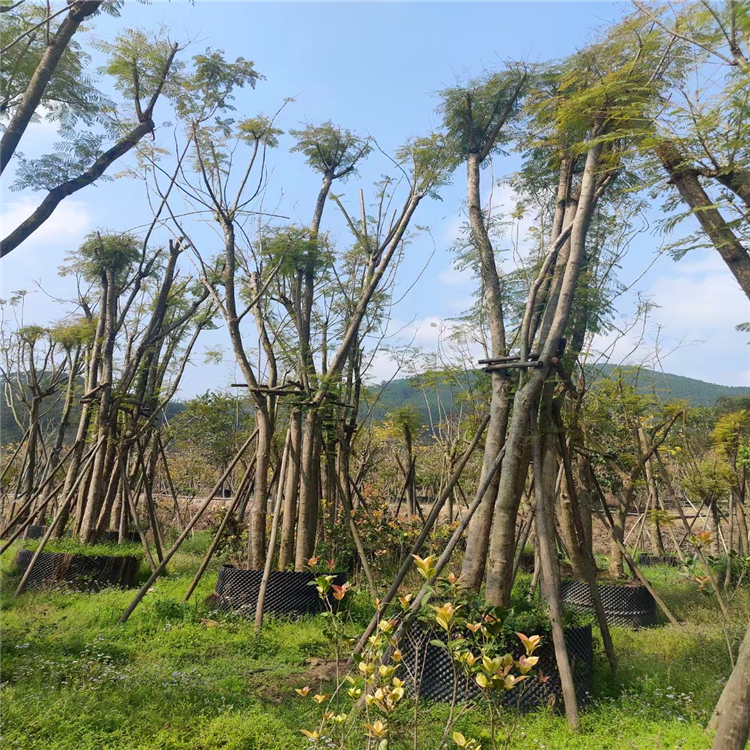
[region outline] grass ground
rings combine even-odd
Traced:
[[[290,750],[310,746],[299,730],[313,727],[320,712],[312,701],[299,699],[293,689],[307,684],[318,690],[326,678],[325,661],[333,656],[320,617],[291,622],[268,620],[261,639],[254,638],[251,622],[210,612],[202,603],[214,586],[215,571],[209,570],[189,604],[180,601],[197,567],[204,538],[195,537],[187,551],[176,556],[167,578],[160,579],[125,626],[116,621],[135,592],[114,590],[93,594],[66,591],[28,592],[14,600],[13,549],[2,558],[0,696],[4,747],[29,750]],[[593,705],[583,714],[580,733],[572,734],[561,716],[546,712],[523,716],[510,747],[516,750],[676,750],[698,750],[711,745],[702,730],[730,670],[725,634],[714,604],[674,570],[663,568],[648,572],[660,592],[683,624],[635,632],[616,628],[613,633],[620,660],[619,678],[613,679],[598,648]],[[419,750],[437,750],[446,706],[421,706],[419,714]],[[735,595],[731,605],[738,625],[729,635],[737,640],[750,612],[750,595],[746,590]],[[487,728],[480,717],[465,717],[457,728],[488,746]]]

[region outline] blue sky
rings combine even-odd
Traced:
[[[600,2],[444,3],[265,3],[197,1],[194,5],[185,2],[127,3],[120,19],[101,18],[92,32],[106,40],[126,26],[167,27],[173,39],[193,41],[186,54],[194,54],[209,46],[251,59],[266,79],[237,97],[237,114],[273,113],[287,96],[296,98],[283,112],[280,126],[286,130],[307,122],[328,120],[375,138],[383,151],[391,153],[411,135],[424,134],[437,124],[435,91],[508,60],[541,61],[567,55],[583,45],[600,26],[619,17],[628,8],[625,3]],[[662,355],[678,347],[660,362],[664,370],[734,386],[750,384],[750,361],[746,335],[736,333],[733,326],[750,318],[747,301],[714,252],[695,251],[678,263],[662,256],[634,289],[617,303],[624,321],[631,312],[637,290],[661,306],[652,314],[645,345],[628,357],[635,362],[652,355],[656,338]],[[441,323],[466,307],[475,283],[452,269],[449,248],[462,221],[463,174],[458,174],[453,184],[442,191],[443,201],[423,204],[416,222],[432,231],[410,246],[398,278],[401,292],[414,285],[394,311],[391,331],[428,349],[433,346]],[[56,267],[87,231],[97,228],[126,229],[145,223],[142,187],[123,178],[89,188],[66,200],[45,227],[2,262],[2,297],[19,288],[34,289],[37,281],[52,297],[69,297],[70,281],[57,276]],[[289,137],[271,157],[273,168],[267,201],[295,221],[309,221],[318,182],[299,154],[289,154]],[[221,366],[204,366],[199,351],[185,377],[182,394],[188,396],[212,387],[220,388],[236,379],[230,352]],[[638,237],[620,273],[628,284],[650,263],[663,238],[646,232]],[[10,178],[3,185],[3,226],[5,232],[28,214],[40,196],[7,191]],[[353,202],[359,187],[366,189],[389,168],[386,158],[375,153],[345,187]],[[39,323],[63,316],[65,307],[38,291],[29,300],[25,317]],[[55,127],[45,123],[31,127],[20,149],[29,156],[49,151],[55,139]],[[347,237],[332,205],[323,221],[335,241],[344,242]],[[519,165],[516,156],[496,158],[492,170],[496,179],[510,173]],[[163,108],[154,119],[161,125],[156,138],[169,138],[168,110]],[[220,330],[207,336],[198,349],[227,345]],[[384,357],[377,359],[374,376],[386,377],[394,366]],[[512,204],[512,194],[503,187],[495,190],[495,205]],[[618,343],[615,359],[630,353],[632,340]]]

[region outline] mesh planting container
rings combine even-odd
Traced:
[[[29,539],[39,539],[43,537],[47,530],[47,527],[43,525],[31,524],[26,529],[22,535],[22,538]]]
[[[638,564],[642,567],[647,567],[659,565],[663,565],[673,567],[680,567],[681,563],[677,556],[667,555],[657,555],[645,553],[641,553],[638,560]]]
[[[325,604],[318,593],[315,585],[309,585],[317,578],[309,571],[271,571],[266,590],[264,605],[264,614],[287,616],[294,615],[317,614],[325,609]],[[213,605],[222,610],[234,612],[246,616],[254,616],[263,573],[262,569],[244,569],[225,564],[219,570],[215,591],[211,598]],[[345,573],[335,573],[333,583],[341,586],[347,579]]]
[[[135,586],[139,567],[139,559],[134,556],[94,556],[49,552],[42,552],[34,565],[27,583],[28,587],[50,587],[64,585],[83,590],[98,590],[108,586],[131,587]],[[15,565],[21,572],[25,572],[35,552],[21,548],[16,556]]]
[[[452,702],[454,693],[458,702],[478,698],[481,692],[472,675],[467,675],[460,665],[456,665],[443,647],[430,643],[437,638],[443,640],[445,634],[431,629],[426,631],[415,628],[399,644],[402,655],[403,672],[398,670],[402,680],[406,674],[410,693],[426,700],[440,702]],[[560,708],[562,704],[562,690],[551,635],[547,635],[534,653],[540,659],[530,676],[504,695],[506,705],[527,711],[549,706]],[[579,705],[589,704],[592,687],[593,663],[593,643],[591,625],[566,629],[565,638],[574,677],[574,683]],[[513,655],[517,658],[523,653],[520,643]],[[548,679],[540,681],[542,674]]]
[[[650,592],[642,585],[599,584],[598,587],[608,624],[633,628],[651,627],[659,623],[656,603]],[[561,584],[561,593],[564,604],[580,611],[595,613],[588,583],[575,580],[563,580]]]
[[[118,543],[119,539],[119,531],[115,530],[105,530],[100,536],[100,541],[106,543]],[[124,540],[128,542],[140,543],[141,539],[137,531],[133,530],[125,533]]]

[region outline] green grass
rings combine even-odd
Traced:
[[[76,539],[64,539],[50,539],[44,548],[45,552],[72,554],[87,556],[103,556],[118,557],[131,556],[142,557],[144,553],[142,544],[126,542],[120,545],[116,543],[100,543],[87,546]],[[33,551],[37,549],[41,540],[25,540],[19,545],[24,548]]]
[[[201,541],[195,540],[190,552],[176,555],[168,577],[159,580],[125,626],[116,621],[135,591],[110,590],[95,594],[67,591],[27,592],[18,599],[11,597],[17,577],[11,570],[13,549],[2,558],[2,660],[0,667],[4,747],[31,750],[291,750],[310,746],[298,730],[313,727],[320,710],[312,701],[298,698],[293,689],[308,684],[317,691],[324,688],[316,660],[330,659],[333,651],[323,632],[325,620],[320,617],[291,622],[268,619],[261,639],[254,638],[251,622],[210,612],[202,602],[215,585],[215,568],[209,570],[189,603],[180,602],[200,559]],[[711,745],[702,730],[730,670],[724,635],[713,603],[672,568],[653,568],[648,574],[684,625],[637,632],[613,630],[620,661],[619,680],[613,679],[598,648],[594,705],[583,714],[580,733],[570,733],[563,717],[546,712],[522,716],[513,749],[575,750],[594,747],[598,750],[698,750]],[[419,716],[421,750],[436,750],[446,706],[421,706]],[[489,747],[486,724],[480,715],[462,718],[458,729]],[[730,604],[738,615],[750,613],[750,597],[743,591]],[[360,600],[356,619],[365,620],[369,609]],[[361,738],[352,748],[365,747]],[[740,626],[730,636],[738,639]]]

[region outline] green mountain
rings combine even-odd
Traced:
[[[723,411],[731,409],[725,402],[744,397],[750,398],[750,387],[721,385],[679,375],[654,371],[649,369],[632,367],[617,367],[608,363],[587,369],[587,379],[589,383],[601,378],[611,377],[614,372],[619,369],[627,381],[635,385],[638,392],[653,395],[661,401],[684,400],[694,407],[714,407],[720,401]],[[456,408],[466,396],[463,389],[446,381],[432,387],[420,388],[411,377],[392,381],[368,388],[367,404],[363,409],[364,414],[372,405],[372,418],[377,421],[382,419],[395,409],[405,406],[412,406],[419,412],[424,424],[429,424],[430,409],[437,420],[438,400],[447,409]],[[481,380],[487,376],[480,370],[466,375],[463,379],[474,387],[481,387]],[[742,403],[735,408],[748,408],[748,403]]]

